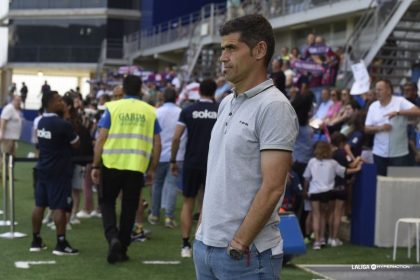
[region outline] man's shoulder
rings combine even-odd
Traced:
[[[271,105],[273,103],[280,103],[289,104],[290,106],[290,102],[286,97],[280,90],[275,87],[271,87],[265,91],[261,94],[258,94],[256,99],[255,100],[257,104],[264,107],[267,106]]]

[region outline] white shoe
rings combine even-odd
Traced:
[[[73,218],[72,216],[69,223],[73,225],[80,224],[81,224],[80,220],[73,216]]]
[[[191,258],[192,256],[192,251],[191,247],[187,246],[186,246],[182,248],[181,253],[181,257],[184,258]]]
[[[99,212],[95,210],[94,210],[90,213],[90,217],[102,218],[102,214]]]
[[[76,215],[76,217],[80,219],[91,218],[91,216],[87,211],[83,210],[79,211]]]
[[[342,246],[343,244],[343,242],[338,239],[333,239],[331,243],[332,248],[333,247]]]

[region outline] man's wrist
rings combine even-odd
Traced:
[[[249,246],[248,246],[242,242],[237,240],[236,238],[233,238],[230,244],[230,245],[236,249],[238,249],[244,252],[250,251],[249,250]]]

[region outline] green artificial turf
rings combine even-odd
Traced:
[[[133,243],[129,249],[130,261],[121,264],[111,265],[106,262],[107,246],[103,234],[101,220],[96,218],[88,219],[82,219],[81,225],[74,225],[72,230],[67,233],[67,238],[74,247],[80,250],[80,255],[71,257],[60,257],[52,255],[51,251],[55,243],[55,232],[44,226],[41,233],[48,250],[37,253],[30,253],[28,249],[31,241],[31,214],[34,204],[32,181],[32,168],[35,163],[16,163],[15,170],[15,202],[17,226],[16,231],[28,234],[27,238],[13,239],[0,239],[0,280],[27,279],[35,280],[40,279],[79,279],[83,280],[96,279],[196,279],[192,259],[184,259],[180,257],[181,236],[179,227],[175,229],[167,229],[162,224],[153,226],[146,223],[146,228],[152,230],[151,239],[143,243],[139,242]],[[282,279],[313,279],[318,277],[297,268],[292,264],[322,264],[391,263],[391,249],[384,249],[361,247],[347,244],[338,248],[327,248],[316,252],[309,249],[307,254],[293,259],[291,264],[282,269]],[[34,265],[27,269],[19,269],[15,267],[15,261],[42,261],[56,261],[55,265]],[[151,260],[180,261],[178,265],[147,265],[142,262]],[[398,253],[398,263],[414,263],[414,258],[407,262],[406,250],[400,249]],[[20,143],[18,156],[25,156],[33,148],[29,145]],[[0,227],[0,233],[9,231],[9,227]],[[145,197],[149,200],[149,189],[145,189]],[[178,214],[181,204],[181,197],[178,197]],[[1,202],[3,193],[1,190],[0,196]]]

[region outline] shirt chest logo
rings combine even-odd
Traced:
[[[248,127],[248,123],[240,120],[239,123]]]
[[[193,119],[217,119],[217,112],[212,111],[208,111],[206,108],[204,111],[193,111],[192,116]]]
[[[37,137],[40,138],[47,139],[51,139],[52,137],[52,136],[51,132],[46,130],[43,127],[41,130],[37,130]]]

